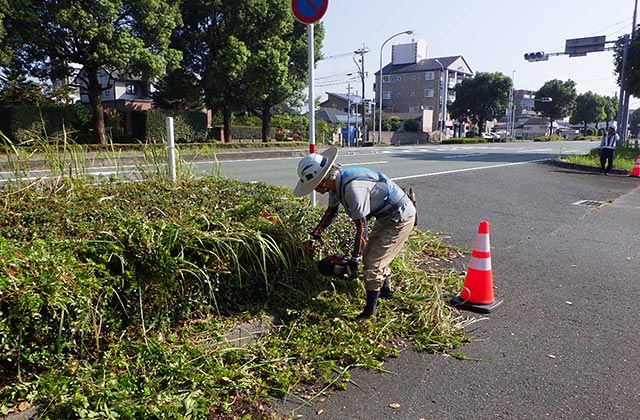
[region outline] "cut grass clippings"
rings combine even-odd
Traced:
[[[381,369],[385,358],[396,356],[407,345],[426,352],[454,352],[467,338],[463,330],[471,321],[444,303],[460,289],[462,273],[448,267],[461,253],[428,231],[416,229],[393,265],[396,298],[381,302],[376,322],[353,323],[363,304],[364,288],[360,281],[343,281],[318,275],[315,265],[317,257],[350,249],[353,224],[343,216],[333,224],[315,257],[309,256],[302,244],[323,210],[309,208],[307,199],[296,199],[288,189],[215,178],[182,181],[178,186],[152,181],[125,184],[116,182],[92,186],[78,180],[58,179],[54,185],[38,181],[26,186],[6,186],[0,197],[0,367],[0,416],[35,406],[41,407],[41,419],[111,418],[126,419],[190,419],[279,418],[269,407],[269,399],[303,392],[312,394],[346,387],[352,367]],[[228,340],[229,333],[241,324],[263,323],[272,327],[260,330],[247,344]]]

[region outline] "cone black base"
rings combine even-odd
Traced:
[[[479,304],[463,300],[460,296],[456,296],[449,301],[450,304],[458,308],[480,313],[489,313],[503,302],[503,300],[498,301],[488,304]]]

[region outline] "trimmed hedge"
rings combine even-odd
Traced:
[[[173,117],[175,142],[181,143],[203,142],[207,140],[207,117],[205,113],[192,111],[188,112],[184,111],[164,111],[154,109],[143,111],[132,111],[132,130],[133,138],[149,143],[160,143],[165,141],[166,131],[166,117]]]
[[[86,133],[89,125],[90,115],[87,109],[81,104],[68,105],[46,106],[41,107],[34,105],[19,105],[0,108],[0,130],[8,137],[19,143],[26,143],[43,138],[55,137],[64,134],[76,134]]]

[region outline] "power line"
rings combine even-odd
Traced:
[[[328,56],[322,58],[322,61],[327,60],[335,59],[349,56],[354,55],[354,52],[347,52],[349,53],[344,53]]]

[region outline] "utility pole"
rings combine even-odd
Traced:
[[[349,83],[347,88],[348,92],[348,108],[347,129],[347,142],[346,146],[350,146],[351,144],[351,84]]]
[[[627,135],[628,129],[627,131],[629,112],[629,107],[630,97],[629,93],[625,91],[624,94],[624,101],[622,109],[622,114],[620,114],[618,127],[620,132],[619,133],[621,140],[621,144],[627,145],[628,141]],[[636,27],[637,10],[638,0],[635,0],[631,34],[630,37],[626,35],[625,44],[624,57],[622,67],[621,84],[624,86],[625,69],[626,65],[628,44],[633,41],[635,37]]]
[[[509,94],[508,105],[506,113],[506,119],[507,123],[506,126],[506,130],[507,142],[509,137],[513,135],[514,117],[514,90],[515,70],[513,70],[512,75],[512,85],[510,89]]]
[[[365,67],[364,54],[368,53],[371,50],[363,45],[363,47],[353,52],[355,53],[353,54],[360,55],[360,64],[356,63],[358,67],[359,73],[361,78],[362,86],[362,138],[363,144],[367,139],[367,133],[366,124],[365,117],[366,119],[365,104],[365,76],[366,78]]]

